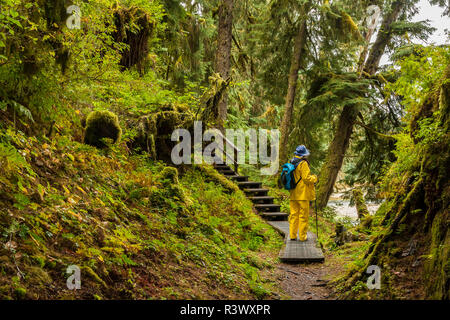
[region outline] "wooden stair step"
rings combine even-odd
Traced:
[[[246,194],[252,194],[256,196],[257,195],[262,195],[260,196],[267,195],[269,189],[263,188],[247,188],[243,190]]]
[[[268,204],[273,203],[274,197],[268,196],[252,196],[248,198],[254,203],[258,203],[259,204],[263,203]]]
[[[236,175],[234,176],[227,176],[227,178],[231,179],[238,182],[243,182],[248,181],[249,176],[242,176]]]
[[[261,216],[269,220],[275,221],[276,220],[285,220],[288,218],[289,214],[284,212],[263,212],[259,213]]]
[[[225,171],[233,170],[232,168],[228,166],[223,166],[225,167],[214,167],[214,169],[220,172]]]
[[[280,210],[281,206],[282,205],[276,204],[256,204],[254,205],[257,210],[261,212],[276,212]]]
[[[231,167],[225,164],[215,164],[214,167],[217,170],[231,170]]]
[[[324,257],[323,253],[317,242],[317,236],[313,233],[308,231],[307,236],[307,241],[303,242],[297,241],[289,241],[289,222],[285,221],[272,221],[267,223],[271,225],[277,230],[285,235],[285,246],[281,249],[279,257],[281,261],[286,262],[324,262]]]
[[[261,182],[248,181],[244,181],[242,182],[237,182],[239,188],[244,189],[248,189],[250,187],[257,188],[261,188],[262,184]]]
[[[232,176],[236,175],[236,171],[235,173],[233,170],[222,170],[224,171],[220,171],[218,172],[226,176]]]

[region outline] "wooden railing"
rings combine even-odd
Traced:
[[[231,141],[224,136],[220,130],[218,130],[217,129],[219,138],[223,140],[224,141],[223,148],[223,149],[218,146],[218,148],[222,153],[224,155],[224,159],[216,158],[216,155],[214,155],[215,159],[219,159],[223,161],[225,163],[229,163],[229,160],[232,160],[236,174],[238,173],[238,156],[241,151],[238,147],[234,145]],[[234,157],[229,154],[226,150],[228,150],[227,145],[231,147],[232,148]]]

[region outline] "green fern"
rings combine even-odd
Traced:
[[[32,168],[19,152],[18,152],[16,148],[9,144],[1,143],[0,141],[0,157],[1,171],[3,176],[8,176],[12,173],[15,174],[19,174],[23,168],[25,169],[29,175],[34,176],[36,175]]]
[[[33,122],[34,122],[34,120],[31,112],[28,108],[17,102],[13,100],[9,100],[9,105],[11,105],[14,111],[24,116]]]

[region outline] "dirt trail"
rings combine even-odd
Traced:
[[[280,281],[279,286],[292,300],[331,300],[335,299],[332,289],[326,286],[329,280],[342,271],[342,266],[336,265],[332,263],[332,256],[326,255],[324,263],[307,263],[297,264],[279,263],[277,266],[277,279]]]

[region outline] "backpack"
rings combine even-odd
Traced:
[[[294,174],[294,172],[297,167],[304,159],[300,159],[296,158],[287,163],[282,166],[281,177],[281,182],[284,188],[284,189],[289,190],[295,189],[299,182],[300,182],[301,178],[297,181],[295,181]]]

